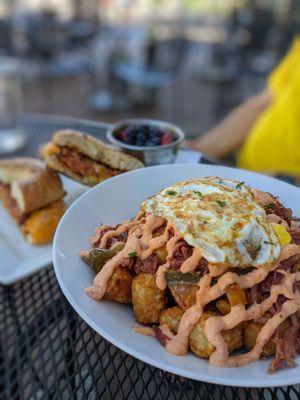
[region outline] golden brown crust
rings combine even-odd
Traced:
[[[205,334],[205,323],[207,319],[211,316],[216,314],[212,312],[204,312],[200,319],[191,332],[189,338],[189,342],[191,350],[196,355],[201,358],[209,358],[215,349],[215,348],[208,340]],[[243,345],[243,329],[239,326],[237,326],[232,329],[225,331],[222,334],[228,347],[229,354],[235,350],[241,348]]]
[[[104,298],[107,300],[114,301],[121,303],[131,303],[131,287],[133,276],[131,272],[127,268],[118,267],[114,272],[108,284],[107,290],[106,290]]]
[[[5,184],[10,185],[11,195],[16,202],[21,213],[26,214],[44,207],[57,200],[61,199],[64,195],[64,193],[61,181],[58,175],[53,171],[46,167],[42,161],[31,158],[17,158],[13,159],[0,161],[0,182]]]
[[[247,350],[252,350],[256,342],[257,337],[264,324],[253,321],[248,321],[243,324],[244,328],[244,334],[243,341],[244,339],[244,344]],[[272,337],[265,345],[263,349],[263,351],[261,355],[262,358],[266,358],[270,356],[275,354],[276,348],[276,347]]]
[[[100,140],[90,135],[69,129],[61,130],[54,133],[52,141],[57,145],[62,147],[65,146],[74,149],[80,153],[113,169],[116,169],[123,172],[143,167],[142,162],[133,157],[130,156],[109,146]]]
[[[135,277],[132,282],[132,299],[134,311],[136,319],[139,323],[147,324],[154,323],[156,324],[159,323],[159,318],[162,311],[166,306],[167,300],[165,291],[158,289],[156,285],[156,276],[152,274],[148,273],[141,273]]]
[[[179,324],[183,314],[183,310],[178,306],[177,306],[165,309],[161,312],[159,320],[159,324],[162,325],[166,324],[169,328],[174,334],[177,334],[179,326]]]

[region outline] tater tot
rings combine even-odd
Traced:
[[[133,277],[132,273],[126,268],[118,267],[114,272],[110,280],[109,281],[107,289],[104,297],[106,300],[115,301],[121,303],[131,303],[131,288]]]
[[[159,248],[154,252],[156,255],[158,259],[158,261],[160,265],[165,263],[167,258],[167,252],[166,247],[164,244],[163,246]]]
[[[176,334],[178,330],[179,325],[183,312],[181,308],[177,306],[163,310],[160,315],[159,322],[160,325],[167,324],[172,332]]]
[[[247,304],[246,295],[244,289],[243,289],[237,284],[235,283],[229,286],[228,286],[226,290],[227,296],[230,306],[234,306],[238,304]]]
[[[156,285],[156,275],[147,273],[141,273],[133,279],[132,286],[132,299],[134,311],[136,319],[139,323],[148,324],[152,323],[157,325],[159,322],[159,317],[162,311],[166,306],[167,300],[165,291],[158,289]]]
[[[216,307],[221,314],[225,315],[227,314],[231,311],[231,307],[227,300],[223,299],[216,301]]]
[[[247,349],[250,350],[254,347],[257,337],[264,324],[253,321],[249,321],[244,323],[244,344]],[[262,357],[266,358],[274,354],[276,349],[273,341],[272,337],[264,347],[261,355]]]
[[[200,319],[194,328],[191,332],[189,338],[189,342],[192,353],[193,351],[199,358],[209,358],[215,349],[215,348],[207,339],[204,331],[205,321],[210,317],[216,315],[211,312],[204,312]],[[236,327],[232,329],[224,332],[222,334],[228,346],[229,352],[230,353],[239,348],[243,346],[243,331],[241,327]]]

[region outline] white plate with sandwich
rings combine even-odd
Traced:
[[[51,142],[45,145],[41,152],[48,169],[42,161],[31,158],[20,158],[0,161],[0,199],[2,203],[0,207],[0,252],[1,256],[0,273],[0,283],[10,284],[52,263],[52,239],[58,223],[65,209],[73,203],[78,197],[92,186],[110,177],[129,170],[144,166],[140,161],[121,152],[111,148],[104,143],[89,135],[70,130],[64,130],[55,133]],[[60,177],[59,173],[65,175]]]
[[[64,210],[68,206],[78,197],[88,189],[88,187],[63,176],[61,181],[56,174],[46,172],[42,163],[38,160],[27,159],[14,159],[13,163],[5,162],[0,163],[0,174],[1,181],[11,182],[10,187],[15,199],[13,202],[10,196],[9,185],[0,184],[0,196],[6,208],[0,206],[0,252],[1,256],[0,275],[0,282],[4,284],[10,284],[52,263],[52,245],[51,240],[56,226]],[[21,174],[27,179],[31,176],[35,184],[20,184],[16,178],[16,174],[19,178]],[[63,200],[64,192],[66,194]]]

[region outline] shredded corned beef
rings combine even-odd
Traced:
[[[297,254],[281,262],[279,266],[278,265],[278,269],[285,270],[285,271],[290,270],[291,272],[295,272],[296,271],[296,267],[299,260],[299,255]]]
[[[279,202],[278,197],[271,196],[274,198],[274,201],[264,206],[265,210],[267,214],[275,214],[286,221],[289,225],[290,225],[292,217],[292,210],[283,206],[282,203]]]
[[[299,337],[300,318],[294,314],[278,327],[273,337],[276,349],[275,357],[271,363],[268,370],[269,373],[274,373],[279,368],[284,365],[291,367],[296,366],[295,359],[297,352],[300,352],[300,335]],[[276,270],[269,273],[267,277],[264,281],[250,289],[248,293],[252,303],[259,303],[269,296],[270,290],[273,285],[279,284],[282,280],[284,275],[279,270],[295,272],[296,266],[299,260],[299,255],[295,255],[281,262]],[[282,306],[287,299],[284,295],[279,295],[276,302],[267,313],[272,316],[281,311]],[[264,317],[262,317],[260,322],[265,323],[269,317],[263,322]],[[296,282],[293,287],[294,291],[296,290]]]
[[[259,303],[269,296],[270,290],[273,285],[280,284],[283,278],[283,274],[279,272],[281,270],[295,272],[296,266],[299,259],[299,255],[295,255],[281,262],[276,270],[269,273],[265,280],[249,289],[249,292],[248,292],[251,304],[255,303]]]
[[[273,340],[275,344],[276,348],[275,358],[272,361],[268,369],[268,373],[273,373],[277,370],[282,366],[286,365],[288,367],[295,367],[296,365],[295,359],[296,355],[299,350],[299,340],[298,336],[299,328],[299,323],[296,315],[292,315],[287,321],[287,322],[280,325],[275,332]]]
[[[107,246],[108,248],[112,247],[115,243],[119,242],[123,242],[125,243],[127,241],[128,233],[126,230],[119,235],[112,238],[107,241]]]
[[[290,231],[291,239],[292,237],[292,242],[296,244],[300,244],[300,226],[299,226],[295,224],[292,225],[294,225]]]
[[[185,240],[182,240],[178,241],[175,247],[172,255],[169,261],[170,265],[169,269],[179,269],[184,261],[191,256],[193,251],[192,247],[187,244]]]
[[[176,245],[172,255],[169,261],[170,265],[169,269],[180,269],[180,268],[185,260],[191,256],[193,252],[193,248],[189,245],[187,244],[185,240],[181,239]],[[208,271],[208,263],[206,259],[202,257],[196,268],[195,267],[195,271],[202,271],[203,274],[206,274]]]
[[[250,305],[254,304],[259,302],[260,296],[260,291],[258,285],[254,285],[246,292],[247,294],[247,298]]]
[[[272,286],[275,285],[280,284],[284,276],[279,272],[276,270],[277,271],[270,272],[265,280],[259,284],[260,288],[262,293],[269,293],[271,289]]]
[[[200,271],[204,274],[203,275],[208,273],[209,272],[208,267],[208,261],[204,258],[202,257],[195,270],[196,271]]]
[[[276,308],[276,311],[279,312],[281,311],[282,306],[285,302],[288,299],[283,295],[279,295],[277,299],[275,304]]]
[[[165,230],[166,226],[166,223],[164,223],[164,224],[157,228],[153,231],[153,236],[156,237],[154,236],[159,236],[163,234]]]
[[[275,304],[269,309],[268,314],[269,312],[272,316],[281,311],[282,306],[287,299],[284,295],[279,295],[277,299]]]
[[[100,243],[102,238],[105,233],[114,229],[110,226],[106,225],[102,225],[96,229],[94,236],[91,237],[91,243],[92,247],[96,248],[100,246]]]
[[[115,228],[113,228],[107,225],[103,225],[98,228],[97,228],[95,233],[92,237],[91,239],[91,243],[92,247],[96,248],[100,246],[100,244],[101,240],[105,233],[109,232],[107,231],[115,230]],[[107,243],[106,247],[109,248],[114,244],[117,242],[126,242],[128,236],[128,232],[126,231],[124,232],[123,232],[119,235],[112,238],[107,241]]]
[[[136,261],[132,258],[127,257],[129,258],[124,258],[120,266],[124,268],[126,268],[130,269],[134,266],[135,262]]]
[[[144,273],[148,273],[155,274],[158,268],[158,259],[156,255],[154,254],[149,255],[146,259],[142,260],[140,258],[136,258],[135,260],[134,269],[137,275],[138,274],[144,272]]]
[[[169,340],[170,340],[168,336],[162,332],[162,330],[157,326],[155,326],[153,327],[156,337],[161,344],[165,347],[168,341]]]
[[[116,238],[118,237],[114,237],[112,238],[107,241],[107,248],[110,248],[116,243],[120,241]]]

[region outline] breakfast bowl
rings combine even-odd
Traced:
[[[289,212],[289,206],[296,216],[300,214],[299,202],[300,194],[299,189],[281,181],[252,172],[219,166],[195,164],[175,164],[138,169],[109,179],[89,190],[70,207],[61,220],[54,239],[53,257],[55,273],[63,292],[76,312],[99,334],[124,351],[141,360],[170,373],[204,382],[241,387],[267,387],[284,386],[299,383],[300,355],[295,360],[299,364],[294,368],[281,367],[277,373],[269,374],[268,369],[277,356],[256,359],[263,350],[263,344],[289,313],[296,311],[295,294],[292,290],[286,294],[291,298],[283,303],[280,311],[272,309],[272,319],[259,320],[265,328],[257,338],[259,342],[258,353],[251,353],[248,333],[255,334],[257,325],[245,320],[253,317],[252,312],[262,312],[279,292],[293,287],[294,274],[281,269],[272,284],[272,295],[254,299],[237,295],[239,288],[225,295],[228,277],[246,290],[256,286],[256,281],[264,278],[269,269],[277,267],[277,261],[266,265],[264,257],[274,261],[281,233],[285,232],[284,227],[279,225],[275,228],[265,224],[267,216],[273,214],[265,214],[254,198],[251,189],[258,195],[265,191],[275,195],[271,208],[272,212]],[[216,257],[228,248],[228,257],[242,247],[233,246],[232,240],[226,241],[229,234],[237,243],[246,244],[253,256],[250,261],[243,247],[243,261],[255,266],[240,271],[240,264],[236,265],[238,273],[225,270],[221,264],[219,270],[197,261],[185,246],[185,256],[199,269],[187,278],[179,275],[178,270],[166,276],[168,287],[162,295],[153,284],[154,261],[164,254],[147,257],[147,265],[141,262],[141,253],[161,244],[163,234],[170,246],[185,245],[182,237],[169,230],[188,220],[194,224],[193,237],[185,237],[190,242],[201,238],[200,249],[209,251],[205,258]],[[196,297],[197,307],[214,298],[207,311],[210,316],[204,333],[210,335],[208,341],[214,341],[220,337],[220,328],[228,330],[228,353],[224,341],[217,343],[216,354],[213,347],[210,355],[202,353],[201,348],[203,341],[208,352],[207,340],[203,340],[201,323],[191,333],[190,351],[181,352],[169,351],[173,339],[165,325],[170,325],[180,310],[187,310],[181,299],[188,299],[194,284],[206,294]],[[160,213],[168,211],[168,225],[162,225],[158,232],[157,217],[151,210],[152,205]],[[220,300],[239,298],[238,304],[227,310],[220,311],[223,303],[213,303],[220,296]],[[257,220],[266,230],[248,229],[248,216],[256,227]],[[224,237],[224,247],[213,246],[211,251],[209,245]],[[173,253],[169,261],[183,261],[182,246],[179,258]],[[219,353],[223,357],[218,366],[212,356]],[[149,213],[146,221],[140,212],[145,206]],[[289,346],[298,343],[286,337],[285,344]],[[130,235],[124,235],[126,225],[133,228]],[[265,240],[264,235],[271,231],[277,235]],[[172,212],[182,210],[173,221]],[[105,282],[112,285],[100,293]],[[219,280],[210,280],[214,274],[219,274]],[[233,215],[233,225],[229,225],[228,217]],[[284,325],[284,332],[289,336],[290,330]],[[115,269],[117,262],[123,262],[122,267]],[[182,332],[187,332],[191,325],[184,326]],[[119,274],[110,279],[109,272]],[[278,283],[279,274],[285,282]],[[259,237],[263,240],[254,247]],[[278,207],[279,198],[284,207]],[[233,346],[229,355],[229,342]],[[152,318],[148,322],[140,318]],[[159,325],[154,321],[159,316]],[[205,246],[205,236],[209,242]]]
[[[129,154],[141,160],[146,166],[166,164],[174,163],[179,146],[185,137],[185,135],[181,129],[170,123],[157,120],[145,119],[127,119],[112,125],[107,134],[107,138],[113,145],[117,146]]]

